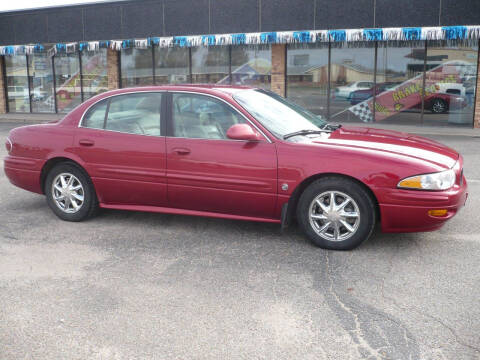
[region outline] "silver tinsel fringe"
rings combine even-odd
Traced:
[[[72,53],[78,50],[98,51],[102,44],[107,44],[111,49],[116,50],[132,47],[143,49],[153,46],[166,47],[176,46],[189,47],[219,45],[219,46],[237,44],[257,45],[262,44],[296,44],[329,43],[336,47],[369,47],[376,42],[381,46],[385,44],[400,44],[400,42],[409,42],[410,46],[412,41],[416,42],[429,41],[442,41],[446,43],[468,44],[471,46],[477,44],[480,37],[480,25],[470,25],[466,26],[438,27],[429,27],[365,29],[292,31],[244,33],[233,34],[201,35],[118,40],[112,40],[108,42],[92,41],[80,44],[75,42],[67,43],[57,43],[50,52],[55,53],[59,52]],[[0,46],[0,55],[32,54],[39,49],[43,50],[43,46],[33,45],[17,45],[13,46]]]

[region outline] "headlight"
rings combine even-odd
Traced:
[[[454,185],[456,178],[453,168],[445,171],[436,173],[420,175],[409,177],[404,179],[399,182],[397,186],[400,188],[414,189],[427,190],[445,190],[450,188]]]

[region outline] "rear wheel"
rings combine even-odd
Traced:
[[[72,163],[62,163],[57,165],[48,173],[45,184],[45,193],[47,198],[47,202],[52,211],[60,218],[67,221],[81,221],[93,216],[97,213],[98,207],[98,202],[94,188],[90,179],[83,169]]]
[[[325,249],[346,250],[353,249],[369,238],[373,231],[376,219],[376,209],[373,201],[368,193],[360,184],[344,178],[334,177],[327,177],[311,183],[301,195],[297,209],[297,218],[301,228],[314,244]]]
[[[432,105],[432,112],[437,113],[444,113],[448,110],[448,106],[446,102],[444,100],[440,99],[434,99]]]

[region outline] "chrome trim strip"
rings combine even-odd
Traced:
[[[105,131],[119,133],[129,135],[134,135],[152,137],[160,138],[164,138],[167,136],[163,135],[154,135],[146,134],[130,133],[114,130],[108,129],[90,128],[81,126],[84,128],[92,130]]]
[[[179,136],[166,136],[166,138],[173,139],[180,139],[199,140],[205,140],[220,141],[239,142],[243,142],[247,143],[248,142],[254,143],[255,142],[262,142],[259,140],[254,140],[256,141],[250,140],[243,140],[233,139],[225,138],[227,139],[209,138],[191,138]]]
[[[107,99],[114,97],[128,94],[143,93],[183,93],[189,93],[191,94],[208,96],[219,100],[223,102],[232,108],[235,112],[239,114],[250,124],[258,131],[262,134],[262,136],[266,139],[268,143],[272,143],[271,139],[260,129],[253,123],[242,113],[231,104],[225,100],[217,96],[211,94],[199,92],[184,90],[143,90],[139,89],[141,90],[132,91],[116,94],[111,95],[103,98],[96,101],[87,108],[83,113],[77,127],[79,128],[82,127],[83,122],[85,114],[94,106],[98,103]],[[118,133],[131,134],[124,132],[106,129],[90,128],[89,129],[118,132]],[[160,137],[165,137],[165,135],[157,136],[158,135],[135,134],[131,135],[155,136]],[[226,140],[226,139],[211,139],[207,138],[203,140]],[[244,140],[235,140],[238,141],[246,141]],[[232,141],[234,139],[227,139]],[[200,137],[195,139],[201,139]],[[171,137],[174,138],[179,138],[177,137]]]

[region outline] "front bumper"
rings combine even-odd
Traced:
[[[380,210],[382,232],[419,232],[436,230],[442,226],[450,219],[465,205],[468,195],[468,186],[464,177],[461,185],[457,184],[450,189],[445,191],[423,191],[396,189],[386,190],[382,196],[383,202],[379,204]],[[429,215],[429,210],[439,210],[446,209],[448,213],[444,216],[438,217]]]

